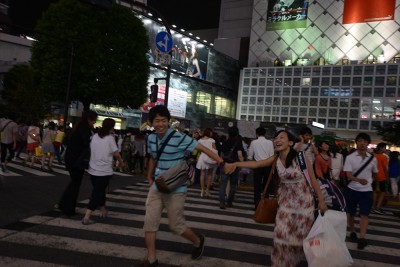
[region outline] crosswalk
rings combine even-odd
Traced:
[[[83,216],[88,199],[79,203],[78,216],[66,217],[55,211],[46,212],[0,228],[0,266],[134,266],[147,255],[142,230],[145,211],[144,205],[148,188],[145,182],[139,183],[109,192],[107,196],[107,205],[109,209],[109,218],[101,220],[95,216],[96,224],[85,226],[79,221]],[[181,237],[171,233],[168,228],[168,221],[164,213],[157,237],[158,258],[161,266],[178,266],[247,267],[270,266],[270,256],[272,248],[273,225],[258,224],[252,221],[253,198],[251,192],[239,191],[236,196],[234,207],[224,210],[219,209],[217,191],[212,191],[212,198],[201,198],[199,189],[190,187],[185,205],[185,214],[188,226],[196,232],[206,235],[206,246],[203,256],[200,260],[194,261],[190,258],[191,245]],[[370,224],[367,236],[370,245],[363,250],[357,250],[357,244],[349,241],[346,242],[354,261],[354,266],[380,266],[384,267],[399,266],[400,260],[400,219],[390,215],[374,215],[370,216]],[[307,266],[305,260],[301,266]]]

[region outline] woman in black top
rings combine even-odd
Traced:
[[[66,188],[59,202],[55,207],[59,209],[68,216],[71,216],[75,214],[76,203],[78,196],[82,179],[90,157],[90,141],[93,134],[93,126],[96,122],[98,116],[96,112],[92,111],[88,111],[83,114],[81,119],[78,123],[71,131],[68,137],[66,154],[65,155],[65,162],[66,168],[70,174],[71,181]]]

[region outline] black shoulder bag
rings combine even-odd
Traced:
[[[357,177],[373,159],[374,157],[372,154],[369,159],[354,173],[353,174],[354,177]],[[351,181],[347,179],[347,176],[346,178],[347,182],[346,187]]]

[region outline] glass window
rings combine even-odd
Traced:
[[[384,96],[389,97],[394,97],[396,96],[396,92],[395,88],[391,87],[387,87],[389,88],[386,88],[386,95]]]
[[[363,119],[369,119],[371,116],[371,109],[372,105],[371,100],[370,98],[363,98],[361,101],[361,106],[360,115],[359,117]]]
[[[207,113],[210,113],[211,103],[211,94],[202,91],[198,91],[196,95],[196,104],[199,105],[203,106],[207,109]]]
[[[247,105],[248,103],[248,97],[242,97],[242,105]]]
[[[287,116],[283,116],[280,118],[280,122],[288,122],[288,117]]]
[[[268,122],[272,121],[271,120],[270,116],[264,116],[264,117],[263,121]]]
[[[257,95],[257,88],[253,87],[250,89],[250,95]]]
[[[332,75],[341,75],[341,67],[333,67],[333,70]]]
[[[310,92],[309,88],[301,88],[301,96],[309,96],[309,90]]]
[[[334,119],[328,119],[328,128],[336,128],[336,121],[338,120]]]
[[[295,117],[290,117],[289,120],[290,123],[297,123],[297,118]]]
[[[338,109],[334,108],[335,109],[330,108],[329,111],[329,117],[337,117],[337,113]]]
[[[330,76],[331,74],[331,67],[323,67],[322,71],[322,75],[325,76]]]
[[[300,108],[299,111],[300,111],[299,116],[307,116],[307,110],[309,109],[305,108]]]
[[[347,120],[338,120],[338,128],[345,129],[347,128]]]
[[[257,105],[263,105],[264,103],[264,97],[257,97]]]
[[[282,84],[282,78],[276,78],[275,81],[275,86],[281,86]]]
[[[372,103],[371,112],[371,118],[374,119],[382,119],[383,109],[383,101],[377,99],[373,99]]]
[[[302,82],[301,85],[305,86],[309,86],[310,84],[310,78],[302,78]]]
[[[254,115],[249,116],[251,115],[248,116],[248,121],[254,121]]]
[[[309,99],[307,98],[301,98],[300,102],[300,106],[304,106],[307,107],[308,105],[308,103]]]
[[[318,67],[314,67],[313,70],[313,76],[319,76],[320,74],[321,69]]]
[[[255,105],[256,103],[256,97],[250,97],[249,100],[249,105]]]
[[[361,92],[361,89],[359,88],[353,88],[352,92],[352,96],[360,96]]]
[[[395,76],[391,76],[387,77],[387,83],[385,84],[390,85],[396,85],[397,77]]]
[[[287,107],[282,107],[281,110],[281,115],[283,115],[287,117],[288,114],[289,116],[289,108]]]
[[[256,116],[256,121],[262,121],[262,116]]]
[[[317,108],[310,108],[309,111],[309,116],[317,116]]]
[[[312,86],[319,86],[320,82],[320,78],[312,78],[312,84],[311,82]]]
[[[292,84],[292,79],[290,78],[285,78],[284,81],[284,85],[287,86],[291,86],[292,85],[291,82]]]
[[[266,94],[264,95],[271,96],[272,95],[273,89],[271,88],[266,88]]]
[[[328,77],[323,77],[321,83],[322,86],[329,86],[330,82],[330,78]]]
[[[397,74],[398,72],[398,65],[389,65],[388,68],[388,74]]]
[[[244,77],[250,77],[251,73],[251,69],[245,69],[244,73]]]
[[[250,84],[250,79],[249,78],[245,78],[243,81],[243,86],[249,86]]]
[[[278,76],[283,76],[283,68],[276,68],[276,72],[275,75]]]
[[[318,98],[310,98],[310,106],[318,106]]]
[[[290,96],[291,90],[291,88],[285,87],[283,90],[283,95],[286,96]]]
[[[264,78],[260,78],[259,81],[259,86],[265,86],[266,84],[266,79]]]
[[[299,78],[294,78],[293,81],[293,85],[295,86],[299,86],[300,84],[301,79]]]
[[[260,96],[264,96],[265,94],[265,88],[259,88],[258,91],[258,95]]]
[[[274,116],[278,117],[280,113],[280,107],[272,107],[272,115],[276,115]]]
[[[353,77],[353,86],[357,86],[361,85],[361,77]]]
[[[269,68],[268,71],[268,76],[274,76],[275,74],[275,68]]]
[[[249,95],[249,87],[243,87],[243,95]]]
[[[291,98],[291,106],[298,106],[299,102],[299,98]]]
[[[276,115],[274,116],[272,116],[272,122],[278,122],[279,121],[279,117]]]
[[[370,75],[374,74],[374,66],[365,66],[364,73],[364,75]]]
[[[242,113],[247,114],[248,108],[248,106],[246,106],[242,105],[241,108],[241,113],[244,114]]]
[[[379,76],[381,77],[375,77],[375,85],[384,85],[385,81],[385,77],[383,77]]]
[[[258,77],[259,73],[259,69],[257,68],[253,69],[252,70],[252,77]]]
[[[314,96],[318,96],[319,94],[319,88],[311,88],[311,94],[309,95]]]
[[[305,118],[298,118],[298,123],[301,124],[307,124],[307,119]]]
[[[376,74],[379,75],[385,75],[386,73],[386,65],[377,65],[376,68]]]
[[[255,106],[254,105],[252,106],[253,105],[249,106],[248,110],[248,114],[255,114]],[[250,115],[249,118],[250,120]],[[252,121],[254,118],[253,116],[253,118]]]
[[[362,83],[366,86],[368,86],[372,85],[373,81],[373,77],[364,77],[364,83]]]
[[[287,97],[283,97],[282,100],[282,105],[288,106],[289,104],[289,98]]]
[[[340,98],[339,103],[340,107],[345,107],[346,109],[349,105],[349,99],[345,98]]]
[[[327,109],[325,108],[319,108],[318,115],[320,117],[326,117],[327,115]]]
[[[372,88],[363,88],[362,96],[365,97],[371,97],[372,95]]]
[[[265,97],[265,105],[269,105],[268,106],[272,105],[272,97]]]
[[[298,114],[298,108],[296,107],[291,107],[290,110],[290,115],[293,116],[297,116]]]
[[[318,123],[320,123],[324,125],[326,125],[326,119],[322,118],[318,118]]]
[[[296,88],[292,88],[292,96],[299,96],[300,90],[300,88],[294,87]]]
[[[273,86],[274,84],[274,79],[272,78],[267,78],[267,86]]]
[[[381,126],[381,121],[372,121],[371,128],[372,130],[376,130],[377,128],[377,127]]]
[[[256,78],[252,78],[252,86],[257,86],[258,84],[258,79]]]
[[[266,77],[266,72],[267,74],[266,70],[267,69],[260,69],[260,77]]]
[[[328,102],[326,98],[321,98],[320,100],[320,104],[318,105],[326,107],[327,106],[327,102]]]
[[[263,110],[264,110],[263,106],[257,106],[256,109],[256,114],[263,114]]]
[[[356,120],[349,120],[348,128],[351,129],[358,129],[358,121]]]
[[[264,114],[268,115],[272,115],[271,111],[272,111],[271,107],[269,105],[268,107],[264,107]]]
[[[349,86],[351,82],[351,78],[349,77],[342,77],[342,86]]]
[[[350,112],[349,117],[351,118],[355,118],[359,117],[359,109],[350,109]]]
[[[295,68],[294,71],[294,76],[301,76],[302,71],[301,68]]]
[[[352,67],[350,66],[344,66],[343,69],[343,75],[351,75],[352,73]]]
[[[280,105],[281,103],[281,98],[279,97],[274,97],[273,104],[274,105]]]
[[[219,96],[215,96],[215,114],[217,115],[230,117],[234,117],[235,115],[236,103],[235,105],[234,101]]]
[[[277,96],[281,96],[282,94],[283,89],[280,87],[275,87],[274,90],[274,95]]]
[[[240,118],[242,120],[247,120],[247,115],[241,115]]]
[[[362,130],[369,130],[369,121],[360,121],[360,124],[359,129]]]
[[[338,98],[330,98],[329,101],[329,106],[332,107],[338,107]]]
[[[293,74],[293,68],[285,68],[285,76],[292,76]]]
[[[354,73],[352,74],[357,75],[362,75],[363,69],[363,67],[361,66],[355,66],[354,69]]]
[[[383,97],[384,93],[384,88],[376,87],[374,89],[374,97]]]
[[[310,76],[311,74],[311,68],[307,67],[303,69],[303,76]]]

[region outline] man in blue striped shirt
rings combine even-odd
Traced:
[[[175,132],[164,148],[156,165],[157,152],[163,144],[169,134],[174,130],[169,127],[169,122],[171,117],[168,109],[164,106],[159,105],[152,108],[149,113],[149,121],[156,131],[148,137],[147,149],[151,157],[149,161],[148,175],[147,176],[150,187],[146,202],[146,212],[144,224],[145,238],[147,249],[147,258],[143,261],[141,266],[158,266],[155,243],[156,243],[156,233],[159,228],[162,212],[164,208],[166,209],[170,228],[173,232],[185,238],[193,243],[192,259],[197,259],[201,257],[204,249],[204,235],[196,235],[191,229],[186,226],[186,222],[183,214],[184,210],[184,206],[187,190],[187,185],[185,184],[179,187],[169,194],[161,193],[157,188],[154,181],[159,174],[173,167],[185,158],[185,152],[196,149],[206,154],[215,160],[221,167],[225,163],[220,157],[207,148],[200,144],[195,140],[188,136],[179,132]]]

